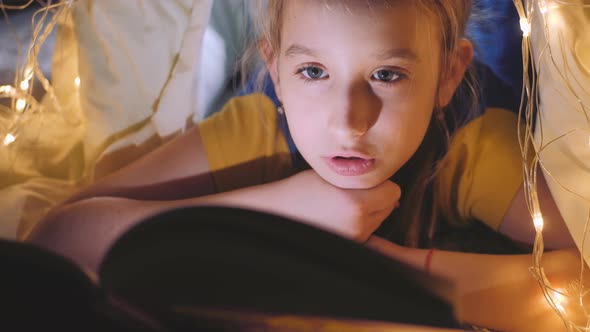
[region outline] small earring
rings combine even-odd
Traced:
[[[278,105],[277,108],[277,112],[282,115],[284,114],[284,108],[282,104],[282,103]]]

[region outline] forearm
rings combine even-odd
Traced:
[[[97,197],[117,197],[140,200],[176,200],[216,193],[213,177],[208,173],[187,177],[178,179],[168,180],[164,182],[142,183],[125,183],[116,177],[112,177],[107,176],[96,183],[83,188],[78,192],[69,197],[63,204],[69,204],[86,199]]]
[[[130,228],[149,217],[164,211],[183,207],[212,206],[224,206],[248,208],[272,213],[286,215],[282,210],[288,210],[286,200],[282,198],[281,192],[284,188],[279,182],[261,185],[218,194],[202,196],[188,199],[163,201],[149,200],[136,200],[112,197],[103,197],[87,199],[63,206],[39,223],[26,240],[71,258],[78,263],[92,270],[96,270],[103,256],[114,240]]]
[[[67,200],[66,204],[93,197],[121,197],[135,199],[170,200],[203,195],[213,193],[215,188],[211,176],[206,152],[197,125],[186,132],[165,143],[131,163],[102,177],[89,179],[92,183],[89,183]]]
[[[457,304],[457,313],[462,321],[484,327],[505,331],[565,331],[565,325],[561,319],[546,302],[538,283],[529,272],[532,261],[532,255],[488,255],[443,251],[435,250],[430,265],[430,273],[450,279],[456,286],[455,298],[447,299]],[[576,249],[547,252],[543,257],[543,267],[554,287],[566,288],[570,282],[579,279],[580,258]],[[401,247],[379,238],[374,237],[369,240],[369,246],[384,254],[405,262],[423,271],[427,250]]]

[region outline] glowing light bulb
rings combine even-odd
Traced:
[[[21,112],[25,109],[26,105],[26,101],[23,99],[18,99],[16,103],[16,110],[20,112]]]
[[[9,133],[9,134],[6,135],[3,141],[3,145],[6,146],[7,146],[14,142],[16,138],[15,137],[15,136]]]
[[[541,232],[543,231],[544,221],[542,216],[541,213],[537,212],[536,211],[533,215],[533,220],[534,226],[537,232]]]
[[[76,77],[74,81],[76,87],[79,87],[80,85],[80,77]]]
[[[29,83],[30,81],[33,77],[33,70],[30,66],[26,68],[24,73],[24,77],[20,84],[20,88],[21,90],[25,90],[29,89],[30,84]]]
[[[9,85],[3,85],[5,86],[0,86],[0,93],[4,93],[9,94],[12,92],[12,87]]]
[[[530,23],[527,18],[524,18],[524,17],[520,19],[520,27],[523,33],[523,37],[529,37],[531,29],[531,27]]]
[[[33,70],[31,66],[27,66],[24,72],[24,80],[30,80],[32,78],[33,74]]]
[[[553,294],[553,301],[555,305],[556,309],[563,313],[564,311],[565,313],[565,309],[563,306],[565,299],[563,295],[558,291],[554,291]]]
[[[27,80],[23,80],[20,85],[21,90],[27,90],[29,87],[29,81]]]

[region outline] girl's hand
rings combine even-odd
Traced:
[[[401,193],[400,187],[389,180],[373,188],[367,189],[344,189],[336,187],[322,179],[314,170],[306,170],[275,184],[285,187],[282,197],[289,206],[285,206],[287,216],[359,242],[365,242],[398,204]]]

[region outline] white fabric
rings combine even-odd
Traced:
[[[85,142],[87,146],[86,160],[94,160],[96,152],[101,153],[100,148],[106,138],[116,134],[153,116],[151,122],[158,135],[164,137],[184,129],[187,119],[197,111],[192,99],[193,91],[197,91],[196,83],[193,79],[199,65],[200,43],[210,13],[211,1],[195,0],[170,0],[166,1],[152,0],[103,0],[99,1],[81,0],[73,11],[75,29],[79,45],[80,91],[80,103],[85,115],[88,126]]]
[[[545,2],[546,15],[544,20],[537,6],[532,24],[532,49],[537,67],[540,68],[539,84],[540,100],[539,119],[535,134],[536,141],[546,146],[540,154],[541,160],[546,169],[544,173],[552,194],[572,236],[587,262],[590,263],[590,230],[584,236],[590,210],[590,125],[588,116],[590,111],[590,9],[578,6],[586,2],[581,0],[570,0],[568,6],[551,1]],[[586,245],[582,248],[585,239]]]

